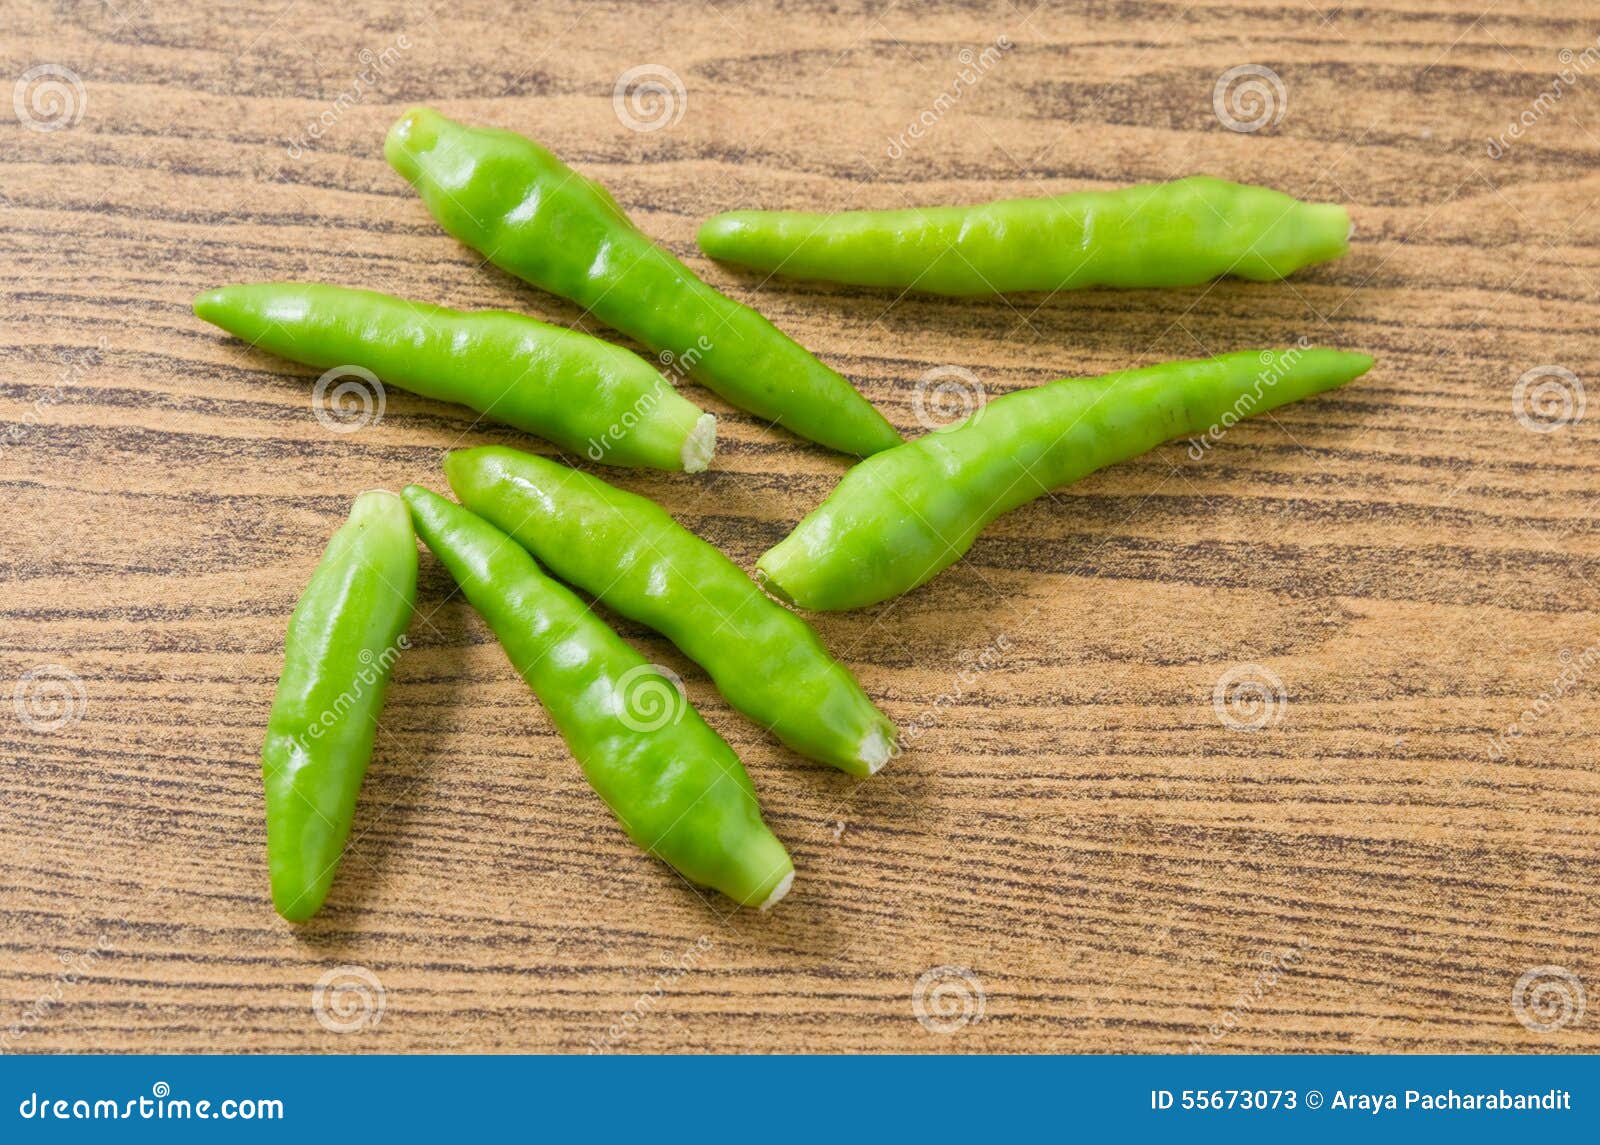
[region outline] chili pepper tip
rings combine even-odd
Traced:
[[[205,291],[195,296],[192,302],[192,309],[195,315],[205,321],[217,324],[214,319],[226,301],[226,288],[214,288]]]

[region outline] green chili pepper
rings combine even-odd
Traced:
[[[412,109],[390,129],[385,150],[390,164],[414,185],[443,228],[505,270],[581,306],[601,320],[661,354],[728,401],[823,445],[864,456],[901,443],[897,432],[845,379],[825,366],[759,314],[714,290],[671,254],[655,245],[631,223],[604,187],[574,172],[544,148],[510,131],[469,129],[428,109]]]
[[[704,667],[733,706],[774,733],[792,749],[857,776],[872,774],[888,761],[895,738],[894,725],[874,707],[849,671],[831,656],[808,624],[772,600],[736,565],[713,546],[684,528],[654,502],[543,458],[498,446],[448,453],[444,465],[453,489],[465,506],[508,532],[556,575],[596,596],[605,605],[668,636],[684,653]]]
[[[290,921],[303,921],[319,911],[329,891],[353,821],[357,797],[370,757],[387,683],[399,651],[409,646],[403,634],[414,608],[418,552],[406,506],[395,494],[372,490],[357,497],[347,523],[335,533],[290,619],[285,645],[285,663],[271,711],[263,756],[271,892],[277,912]]]
[[[1362,354],[1295,347],[1289,350],[1236,353],[1209,359],[1171,363],[1089,379],[1067,379],[1000,397],[960,424],[867,459],[852,468],[825,501],[757,562],[758,574],[771,591],[805,608],[827,610],[861,607],[910,591],[962,557],[988,522],[1046,492],[1110,464],[1136,456],[1175,436],[1206,434],[1212,438],[1239,419],[1341,385],[1366,372],[1373,360]]]
[[[210,290],[194,300],[195,314],[256,346],[315,367],[353,366],[369,370],[380,379],[431,398],[460,403],[602,463],[694,472],[705,469],[714,449],[715,419],[678,394],[664,377],[637,355],[595,338],[504,311],[464,312],[369,291],[305,283],[257,283]]]
[[[798,212],[737,211],[712,217],[698,231],[698,245],[711,257],[793,277],[957,295],[979,295],[1016,291],[1051,291],[1091,287],[1173,287],[1195,285],[1228,274],[1259,281],[1279,280],[1301,267],[1345,254],[1352,225],[1345,210],[1337,205],[1304,203],[1275,190],[1202,176],[1108,192],[1077,192],[1049,198],[1004,200],[981,205],[817,214]]]
[[[521,546],[489,523],[420,486],[404,490],[419,533],[497,635],[513,665],[539,697],[588,780],[637,845],[667,862],[692,882],[715,888],[741,904],[767,908],[789,891],[794,868],[787,853],[762,820],[754,788],[736,754],[686,701],[676,684],[624,642],[567,589],[547,576]]]

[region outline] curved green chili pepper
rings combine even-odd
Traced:
[[[502,447],[486,447],[449,453],[443,463],[453,490],[466,507],[508,532],[559,577],[589,592],[607,606],[662,633],[706,670],[732,705],[799,752],[858,776],[873,774],[889,760],[896,734],[892,723],[876,709],[849,671],[829,654],[809,624],[773,601],[736,565],[713,546],[686,529],[653,501],[545,459]]]
[[[607,324],[673,360],[693,377],[732,403],[824,445],[863,456],[900,444],[900,437],[880,413],[845,380],[755,312],[709,287],[678,259],[643,236],[600,185],[575,173],[542,147],[509,131],[467,128],[428,109],[412,109],[391,128],[384,150],[391,165],[413,184],[443,228],[505,270],[579,305]]]
[[[798,212],[736,211],[715,216],[702,225],[697,237],[701,249],[711,257],[793,277],[957,295],[982,295],[1014,291],[1048,291],[1092,287],[1174,287],[1198,284],[1227,274],[1260,281],[1278,280],[1306,265],[1338,257],[1346,252],[1352,224],[1342,206],[1305,203],[1275,190],[1200,176],[1169,183],[1137,186],[1111,192],[1075,192],[1050,198],[1005,200],[981,205],[817,214]]]
[[[326,898],[353,822],[357,797],[372,750],[379,715],[394,662],[408,644],[403,634],[414,608],[418,552],[406,506],[395,494],[372,490],[357,497],[347,523],[335,533],[290,619],[285,644],[285,663],[271,711],[263,756],[270,881],[275,908],[286,920],[302,921],[317,913]]]
[[[419,532],[499,638],[512,663],[541,700],[586,777],[634,841],[696,883],[712,887],[740,903],[766,909],[789,891],[794,867],[787,853],[762,820],[753,785],[734,751],[703,720],[672,683],[611,630],[568,590],[547,576],[522,546],[472,513],[417,485],[403,491]]]
[[[1218,434],[1237,420],[1340,385],[1366,372],[1373,360],[1362,354],[1295,347],[1289,350],[1236,353],[1203,360],[1176,362],[1089,379],[1071,378],[1002,396],[959,425],[930,434],[853,466],[825,501],[757,562],[758,575],[771,591],[805,608],[827,610],[861,607],[910,591],[962,557],[988,522],[1046,492],[1110,464],[1136,456],[1175,436]]]
[[[678,394],[662,375],[635,354],[590,336],[503,311],[464,312],[369,291],[306,283],[258,283],[212,289],[194,299],[195,314],[252,344],[293,360],[322,368],[349,366],[365,368],[385,381],[431,398],[463,404],[505,423],[610,464],[695,472],[705,469],[714,449],[715,418]]]

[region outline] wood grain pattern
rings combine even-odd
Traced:
[[[1600,70],[1582,62],[1599,29],[1553,1],[1391,0],[1350,9],[1275,2],[670,3],[381,5],[20,2],[7,4],[0,73],[10,86],[41,63],[67,68],[82,86],[0,115],[0,410],[7,517],[0,560],[0,790],[0,1045],[9,1050],[423,1050],[1452,1051],[1600,1049],[1599,1006],[1548,1031],[1521,1022],[1511,997],[1525,971],[1553,965],[1600,990],[1600,593],[1597,416],[1535,433],[1513,415],[1518,377],[1548,364],[1590,383],[1600,345]],[[311,278],[580,324],[577,311],[492,269],[444,235],[380,157],[383,129],[407,104],[530,133],[612,189],[644,229],[853,378],[902,430],[916,431],[917,380],[940,365],[973,370],[991,395],[1057,377],[1308,338],[1377,355],[1378,367],[1349,389],[1241,426],[1198,462],[1176,443],[1002,519],[959,566],[901,601],[816,622],[894,719],[925,729],[889,771],[860,783],[794,757],[728,709],[699,672],[654,634],[621,625],[640,650],[682,674],[692,699],[744,757],[801,872],[793,895],[769,916],[730,913],[627,845],[481,623],[427,560],[414,650],[400,662],[351,848],[325,914],[296,930],[274,918],[266,896],[257,756],[289,609],[355,491],[431,480],[446,447],[531,439],[394,390],[379,424],[334,434],[311,415],[311,372],[251,351],[192,318],[187,302],[200,287],[240,280]],[[707,263],[692,245],[699,220],[731,207],[877,207],[1108,187],[1202,171],[1349,203],[1359,226],[1350,256],[1277,285],[959,301],[766,280]],[[606,473],[660,501],[746,567],[824,494],[845,465],[691,390],[725,427],[714,471],[696,478]],[[1212,106],[1218,75],[1243,63],[1268,67],[1283,83],[1282,119],[1253,134],[1226,129]],[[317,1021],[312,987],[339,966],[362,966],[382,985],[382,1018],[340,1035]],[[630,131],[613,106],[618,75],[641,64],[668,67],[684,87],[662,130]],[[1233,669],[1282,681],[1271,727],[1233,731],[1213,708],[1213,688]],[[962,1025],[913,1012],[918,979],[942,966],[981,1017]],[[1004,37],[979,80],[948,97],[964,64]],[[927,111],[933,122],[895,158],[891,141]],[[1519,117],[1532,120],[1496,160],[1488,144]]]

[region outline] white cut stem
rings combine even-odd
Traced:
[[[794,881],[795,874],[792,869],[780,882],[766,899],[757,907],[758,911],[764,912],[768,910],[785,896],[790,890]]]
[[[706,470],[715,451],[716,423],[715,415],[706,412],[696,422],[683,444],[681,454],[684,472],[697,473]]]

